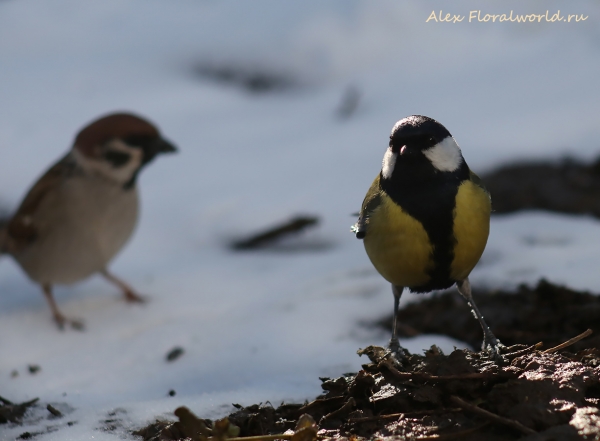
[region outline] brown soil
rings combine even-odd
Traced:
[[[522,344],[532,345],[542,341],[545,347],[552,347],[590,328],[595,332],[592,336],[573,346],[570,350],[575,351],[592,347],[600,348],[600,296],[585,292],[578,292],[541,280],[535,288],[521,286],[515,291],[492,291],[473,288],[474,300],[494,334],[506,345]],[[478,322],[473,317],[465,301],[455,290],[445,292],[406,306],[398,313],[398,329],[400,337],[407,337],[422,334],[444,334],[467,343],[473,348],[480,348],[482,340],[482,332]],[[392,320],[391,315],[375,324],[391,330]]]
[[[219,422],[198,419],[185,408],[178,409],[179,422],[158,421],[134,433],[146,441],[226,439],[221,428],[219,437],[212,430],[215,424],[226,427],[237,426],[232,436],[243,437],[273,434],[292,433],[300,417],[308,413],[316,423],[314,435],[305,439],[316,439],[315,435],[325,438],[439,440],[453,439],[472,440],[570,440],[600,439],[600,350],[588,349],[576,353],[544,353],[531,348],[514,348],[499,364],[483,354],[459,349],[446,356],[434,346],[423,355],[412,355],[401,365],[382,348],[371,346],[360,352],[371,360],[355,375],[348,375],[334,379],[322,378],[323,394],[306,404],[283,404],[276,408],[270,405],[238,406],[238,410]]]
[[[600,157],[594,162],[587,164],[571,159],[566,159],[558,163],[544,162],[518,163],[501,167],[481,177],[491,194],[495,213],[505,213],[525,209],[540,209],[568,213],[585,213],[600,217]]]
[[[496,335],[508,346],[501,360],[490,359],[487,354],[459,349],[445,356],[435,345],[423,355],[414,354],[400,364],[382,348],[372,346],[358,352],[370,359],[360,372],[333,379],[321,378],[324,393],[310,402],[283,404],[276,408],[268,403],[242,407],[228,416],[228,423],[218,422],[221,426],[229,424],[239,428],[238,437],[292,433],[302,415],[309,414],[315,421],[315,433],[325,438],[425,440],[559,440],[600,439],[600,313],[600,297],[567,289],[542,281],[534,288],[521,287],[515,292],[491,292],[473,291],[476,301]],[[399,313],[400,333],[404,336],[431,333],[446,334],[476,346],[481,343],[481,329],[470,313],[465,302],[456,292],[446,292],[407,306]],[[180,422],[158,421],[134,433],[147,441],[226,439],[221,428],[218,437],[213,430],[213,421],[197,419],[189,410],[179,408],[177,412]],[[543,348],[553,348],[589,328],[595,331],[591,336],[562,349],[543,352],[536,343],[543,341]],[[378,322],[377,326],[391,327],[391,317]],[[309,440],[315,437],[297,437],[292,440]]]

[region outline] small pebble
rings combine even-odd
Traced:
[[[184,349],[180,347],[175,347],[169,351],[166,356],[166,361],[170,362],[174,361],[183,355],[184,351]]]

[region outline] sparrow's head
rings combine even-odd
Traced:
[[[163,153],[169,153],[177,150],[171,143],[162,138],[158,130],[153,124],[142,118],[128,113],[115,113],[100,118],[86,126],[77,134],[73,146],[73,152],[78,163],[88,171],[100,174],[104,177],[122,184],[126,187],[132,187],[141,168],[153,160],[156,155]]]
[[[381,174],[382,179],[389,180],[393,178],[396,173],[404,173],[409,170],[413,173],[417,172],[424,178],[431,174],[457,171],[464,162],[459,146],[446,128],[438,122],[426,116],[412,115],[397,122],[392,130],[388,149],[384,155]]]

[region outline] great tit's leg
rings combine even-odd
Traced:
[[[141,296],[134,291],[129,285],[113,275],[106,269],[102,269],[101,273],[107,280],[120,288],[123,292],[126,301],[132,303],[136,302],[139,303],[144,303],[146,300]]]
[[[84,328],[83,322],[77,320],[71,319],[67,319],[60,311],[57,306],[53,296],[52,288],[50,284],[43,284],[42,287],[43,292],[46,299],[47,300],[52,312],[54,320],[60,329],[64,329],[64,325],[68,324],[72,327],[77,330],[83,330]]]
[[[394,310],[392,328],[392,335],[389,346],[391,352],[396,355],[397,359],[402,359],[407,356],[406,351],[400,346],[399,341],[397,335],[397,317],[399,309],[399,303],[404,287],[392,285],[392,289],[394,297]]]
[[[486,323],[481,313],[475,303],[472,296],[470,283],[468,278],[456,283],[459,292],[466,300],[476,318],[479,322],[482,328],[484,336],[482,346],[482,350],[490,352],[493,356],[499,356],[501,348],[505,347],[494,335]]]

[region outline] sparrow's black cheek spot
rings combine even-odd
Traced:
[[[110,151],[105,152],[104,157],[109,163],[113,165],[113,167],[117,168],[121,167],[125,165],[130,161],[131,155],[127,153],[118,151],[108,150]]]

